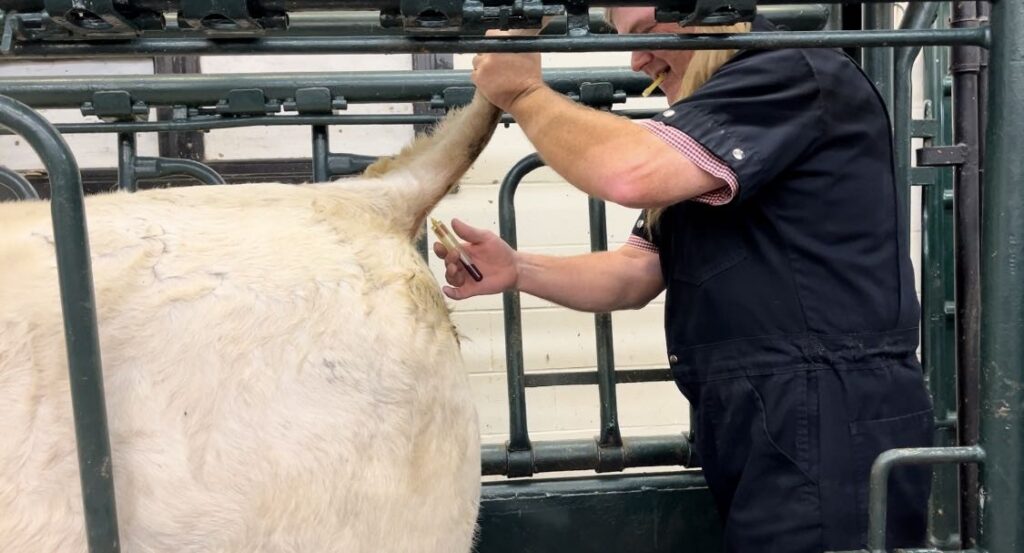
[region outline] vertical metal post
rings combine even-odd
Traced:
[[[922,358],[937,417],[941,419],[956,411],[954,332],[952,317],[946,311],[946,303],[953,298],[952,218],[947,199],[952,200],[952,176],[950,167],[937,168],[936,183],[922,188],[922,224],[924,231],[922,243],[921,299],[922,307]],[[929,528],[939,549],[958,549],[959,519],[958,466],[941,465],[934,469]],[[952,141],[952,127],[950,119],[949,90],[947,86],[948,48],[928,46],[925,50],[926,118],[936,121],[936,137],[925,140],[925,146],[949,145]],[[936,438],[936,445],[949,446],[955,443],[954,432],[946,430]],[[941,21],[948,19],[948,7],[943,5],[939,7]]]
[[[894,136],[894,158],[896,169],[897,202],[902,214],[901,224],[898,230],[908,252],[909,242],[911,209],[910,202],[911,165],[910,160],[912,108],[912,72],[914,63],[920,51],[920,47],[902,47],[895,50],[894,94],[890,110]],[[912,3],[907,6],[900,29],[918,29],[930,27],[935,19],[938,7],[936,3]]]
[[[888,108],[892,108],[894,95],[893,80],[894,54],[892,48],[863,48],[863,66],[867,74],[873,81]],[[864,29],[889,30],[893,28],[893,5],[886,3],[863,4],[863,13]]]
[[[989,51],[979,47],[978,93],[979,131],[978,155],[980,176],[979,181],[984,182],[986,136],[987,131],[988,111]],[[991,8],[990,1],[979,0],[976,5],[977,25],[984,25],[989,23]]]
[[[312,125],[312,172],[313,182],[326,182],[330,180],[329,161],[329,138],[327,126],[321,125]]]
[[[825,28],[828,30],[842,30],[842,26],[843,22],[842,17],[842,4],[834,3],[829,5],[829,16]]]
[[[598,389],[600,400],[600,428],[599,447],[621,447],[622,441],[617,415],[616,378],[614,367],[613,337],[610,313],[595,313],[595,322],[598,382]],[[588,202],[591,251],[607,251],[607,228],[605,203],[601,199],[590,197]],[[608,460],[609,466],[600,466],[598,470],[621,470],[622,466],[614,466],[617,461],[613,458]]]
[[[88,545],[91,553],[117,553],[119,546],[112,467],[105,401],[90,253],[80,173],[74,156],[56,129],[40,115],[21,103],[0,95],[0,124],[25,138],[43,161],[51,182],[51,211],[68,362],[70,388],[74,419]]]
[[[189,159],[195,161],[201,161],[205,158],[204,133],[200,131],[171,131],[158,134],[159,157]],[[154,74],[196,74],[201,73],[200,56],[155,56],[154,61]],[[174,107],[158,107],[156,113],[158,121],[178,120],[187,118],[187,108],[183,106]]]
[[[528,434],[524,369],[521,310],[519,291],[511,290],[503,293],[503,303],[505,323],[505,340],[508,386],[510,436],[507,448],[509,457],[508,476],[527,476],[532,474],[532,446]],[[537,154],[531,154],[517,162],[505,177],[499,191],[499,234],[513,249],[517,249],[516,225],[514,201],[514,195],[522,178],[531,171],[543,166],[543,162]]]
[[[120,190],[131,192],[137,191],[138,187],[135,164],[136,156],[136,138],[134,133],[117,133],[118,147],[118,186]]]
[[[979,380],[980,266],[980,180],[978,150],[979,138],[978,101],[978,72],[980,65],[980,47],[960,46],[952,49],[954,142],[967,149],[963,163],[956,167],[954,186],[956,280],[956,302],[958,409],[958,444],[964,446],[976,445],[979,438]],[[962,547],[969,549],[976,547],[978,516],[978,468],[972,465],[961,466],[961,533]],[[952,6],[952,27],[959,28],[976,26],[975,0],[957,0]]]
[[[988,458],[980,473],[983,498],[979,528],[979,548],[990,553],[1016,553],[1024,550],[1024,525],[1020,522],[1024,507],[1024,339],[1024,165],[1020,159],[1020,149],[1024,141],[1024,112],[1021,108],[1020,95],[1024,85],[1024,2],[1002,0],[993,3],[991,19],[991,45],[990,109],[997,115],[989,123],[986,159],[990,161],[986,174],[983,198],[984,226],[983,230],[981,348],[981,439]]]

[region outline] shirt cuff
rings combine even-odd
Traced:
[[[638,122],[639,124],[679,152],[700,169],[715,177],[719,178],[726,182],[725,186],[693,198],[694,201],[715,206],[725,205],[735,197],[738,190],[738,182],[735,174],[732,169],[721,161],[698,142],[683,132],[659,121],[646,120]]]
[[[659,251],[657,247],[652,243],[632,233],[627,240],[626,245],[632,247],[648,252],[657,254]]]

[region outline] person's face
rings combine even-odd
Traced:
[[[683,77],[693,55],[693,51],[685,50],[654,50],[652,51],[636,51],[632,53],[631,66],[634,71],[642,71],[653,79],[664,72],[666,77],[659,87],[671,102],[678,97]],[[612,19],[618,34],[639,34],[662,33],[677,34],[688,30],[675,23],[659,23],[654,20],[654,7],[618,7],[613,9]]]

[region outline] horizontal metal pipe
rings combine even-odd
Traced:
[[[191,106],[211,106],[228,97],[230,91],[240,89],[260,89],[267,101],[293,99],[299,88],[327,88],[334,97],[341,96],[349,103],[428,102],[448,88],[473,86],[468,70],[430,70],[426,71],[324,72],[267,74],[185,74],[102,76],[8,77],[0,80],[0,94],[9,96],[38,109],[69,107],[80,107],[83,103],[93,101],[95,93],[109,91],[127,91],[134,102],[145,102],[149,107],[182,105]],[[651,82],[645,74],[621,68],[553,69],[544,73],[545,82],[559,93],[579,92],[581,83],[608,82],[628,95],[638,96]]]
[[[400,5],[399,0],[259,0],[253,3],[265,9],[294,12],[300,11],[398,9]],[[594,0],[586,3],[593,7],[624,6],[661,6],[674,9],[692,9],[694,2],[684,3],[677,0]],[[180,7],[182,0],[131,0],[128,4],[134,7],[142,7],[150,10],[164,12],[176,12]],[[45,7],[45,0],[0,0],[0,10],[15,10],[23,12],[42,11]],[[818,4],[821,0],[759,0],[757,4],[768,5],[788,5]],[[867,3],[890,3],[894,0],[834,0],[838,3],[852,4]],[[510,0],[482,0],[482,4],[489,6],[511,5]],[[547,0],[545,4],[554,5],[563,4],[565,0]],[[943,1],[941,0],[910,0],[915,2],[926,1]]]
[[[262,126],[303,126],[319,124],[326,125],[376,125],[429,124],[439,121],[443,116],[427,114],[358,114],[360,115],[231,117],[227,118],[218,117],[200,118],[184,121],[117,122],[111,123],[71,123],[54,125],[63,134],[98,134],[116,132],[151,132],[208,130]],[[622,110],[611,112],[632,119],[650,118],[663,110]],[[515,123],[514,119],[507,115],[502,117],[502,123]],[[0,128],[0,135],[11,134],[7,130]]]
[[[176,175],[186,175],[194,178],[205,184],[211,185],[218,184],[225,184],[223,177],[210,167],[200,162],[188,159],[140,157],[135,160],[135,174],[137,178],[155,178]]]
[[[601,450],[595,440],[561,440],[559,441],[532,442],[533,473],[581,470],[597,470],[601,465]],[[689,446],[684,435],[676,435],[622,438],[622,455],[624,463],[623,468],[674,465],[683,466],[689,457]],[[508,455],[505,444],[487,444],[482,447],[482,475],[504,475],[508,473]]]
[[[336,11],[332,12],[300,12],[289,14],[288,29],[264,29],[260,36],[382,36],[404,35],[406,31],[400,27],[382,27],[379,11]],[[831,14],[828,4],[760,6],[757,12],[776,25],[788,30],[822,30]],[[608,23],[602,9],[594,9],[589,15],[589,32],[597,34],[611,34],[615,29]],[[194,32],[181,29],[174,18],[167,18],[165,29],[146,34],[158,33],[163,38],[196,36]],[[563,15],[551,17],[542,31],[543,35],[564,35],[567,30],[567,18]],[[36,28],[44,18],[44,13],[19,13],[19,17]],[[484,29],[467,31],[463,36],[483,35]],[[101,36],[79,38],[101,40]]]
[[[971,29],[848,31],[824,32],[816,31],[762,32],[727,35],[661,34],[639,35],[589,35],[581,37],[559,37],[426,38],[379,36],[351,37],[310,37],[226,39],[216,40],[198,38],[180,39],[140,38],[131,40],[102,42],[16,43],[0,59],[29,59],[136,57],[151,57],[155,55],[248,55],[255,54],[414,53],[541,52],[586,52],[652,50],[680,50],[816,48],[921,46],[926,45],[972,45],[989,47],[989,34],[987,26]]]

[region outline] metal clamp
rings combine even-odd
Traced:
[[[267,29],[285,29],[289,26],[286,12],[274,11],[254,11],[249,8],[258,4],[242,0],[182,0],[178,17],[178,24],[181,29],[201,32],[208,35],[227,34],[261,34]]]
[[[45,0],[44,6],[47,13],[52,21],[78,35],[94,35],[137,36],[144,30],[162,30],[165,26],[164,16],[160,13],[132,6],[129,11],[120,11],[113,0]]]
[[[347,101],[343,96],[333,97],[330,90],[325,87],[310,87],[296,90],[295,97],[286,99],[283,104],[283,110],[288,111],[295,111],[302,114],[331,114],[335,110],[342,110],[347,109]]]
[[[121,90],[101,91],[93,93],[92,101],[84,102],[80,109],[82,114],[88,116],[95,116],[106,122],[119,121],[143,121],[148,117],[149,107],[143,102],[133,100],[129,92]]]
[[[559,15],[565,11],[562,5],[545,5],[542,0],[514,0],[509,4],[493,6],[486,5],[480,0],[401,0],[399,10],[381,10],[381,24],[385,27],[403,27],[409,32],[455,33],[476,32],[487,29],[496,28],[504,30],[515,28],[540,28],[545,16]]]
[[[655,12],[656,21],[663,22],[679,22],[680,26],[701,25],[729,25],[741,22],[748,22],[753,20],[757,13],[756,0],[690,0],[691,9],[684,9],[672,10],[657,8]]]
[[[447,110],[468,105],[472,100],[476,91],[475,87],[448,87],[443,90],[441,95],[434,95],[430,102],[431,109],[443,109]]]
[[[261,89],[234,89],[229,91],[226,99],[218,101],[214,110],[217,114],[239,116],[266,115],[279,112],[281,108],[280,101],[273,99],[268,100]]]

